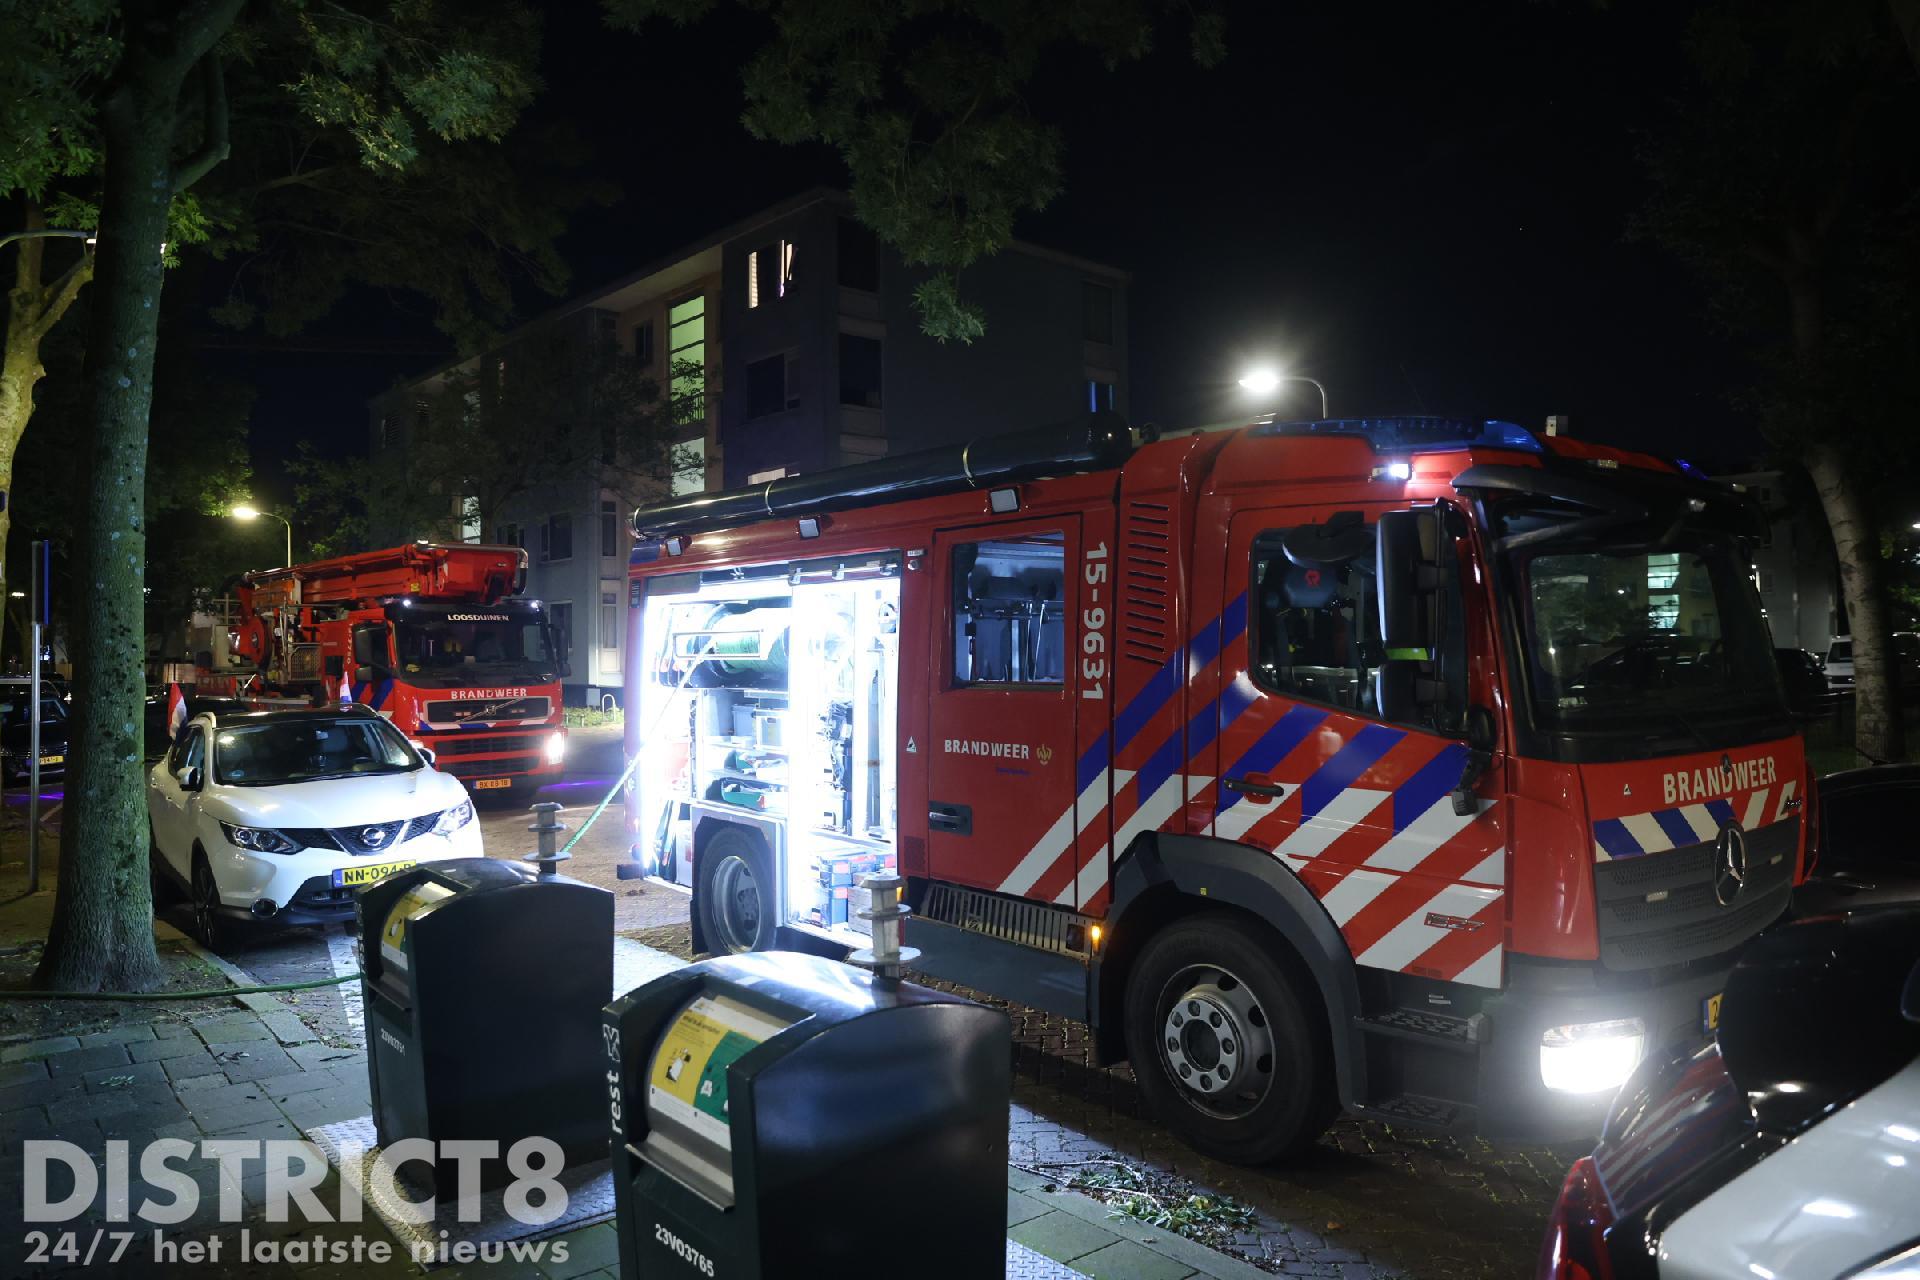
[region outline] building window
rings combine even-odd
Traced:
[[[379,418],[377,440],[379,449],[384,450],[389,447],[390,439],[391,419],[390,415],[383,415]]]
[[[617,501],[603,498],[600,505],[600,524],[601,556],[606,557],[619,557],[622,553]]]
[[[1089,412],[1097,412],[1114,409],[1115,386],[1112,382],[1099,379],[1089,379],[1086,384],[1087,394],[1087,408]]]
[[[876,409],[882,408],[882,374],[881,343],[878,339],[843,333],[839,337],[840,404]]]
[[[749,252],[747,264],[747,307],[752,309],[784,296],[793,280],[794,246],[790,241],[780,240]]]
[[[502,523],[496,527],[496,545],[520,547],[524,547],[524,536],[521,526],[516,523]]]
[[[620,670],[619,631],[621,605],[617,584],[603,583],[599,596],[597,628],[598,632],[599,666],[603,672],[616,673]]]
[[[1086,341],[1101,344],[1112,344],[1114,335],[1113,290],[1108,286],[1088,281],[1083,283],[1083,336]]]
[[[654,360],[654,326],[650,319],[636,325],[632,333],[632,351],[634,359],[641,365],[651,366]]]
[[[685,425],[704,422],[706,417],[705,399],[707,358],[704,296],[697,294],[672,305],[669,310],[669,392],[671,417],[676,424]]]
[[[879,248],[877,238],[871,230],[852,218],[842,216],[838,220],[837,251],[837,278],[840,286],[867,292],[879,292]]]
[[[1062,686],[1066,659],[1064,617],[1065,551],[1063,534],[1052,532],[988,542],[958,544],[953,551],[953,681],[955,685],[1000,684]]]
[[[706,487],[705,439],[695,439],[674,446],[670,482],[670,495],[675,497],[704,492]]]
[[[784,353],[751,362],[746,367],[746,418],[751,419],[781,412],[786,409],[797,407],[797,398],[790,397],[788,391],[788,358]]]
[[[549,602],[548,610],[553,643],[558,657],[563,661],[569,660],[572,649],[572,614],[570,602]]]
[[[461,519],[460,540],[464,543],[479,544],[484,536],[478,497],[468,496],[461,499]]]
[[[550,516],[542,528],[541,560],[547,562],[570,560],[572,554],[572,513],[561,513]]]

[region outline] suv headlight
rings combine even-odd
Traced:
[[[471,822],[474,816],[473,803],[469,800],[442,812],[433,829],[435,834],[445,836],[449,835]]]
[[[220,825],[228,840],[236,846],[250,851],[279,854],[289,854],[300,851],[304,846],[278,830],[237,825],[221,821]]]

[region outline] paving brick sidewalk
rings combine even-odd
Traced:
[[[0,1170],[0,1204],[22,1206],[24,1142],[54,1137],[76,1144],[102,1164],[109,1143],[125,1142],[133,1157],[125,1202],[138,1206],[149,1194],[164,1204],[172,1194],[139,1178],[138,1153],[155,1139],[295,1139],[315,1127],[369,1114],[365,1051],[321,1042],[296,1015],[269,995],[236,996],[234,1008],[187,1019],[128,1023],[104,1032],[0,1041],[0,1124],[5,1134],[5,1165]],[[199,1208],[191,1219],[164,1232],[176,1253],[157,1257],[150,1225],[103,1223],[96,1207],[74,1221],[82,1252],[100,1228],[135,1232],[115,1264],[108,1263],[116,1238],[105,1236],[92,1263],[67,1259],[28,1260],[27,1223],[0,1240],[0,1275],[30,1277],[76,1274],[269,1276],[416,1275],[418,1271],[370,1211],[358,1225],[308,1221],[296,1208],[287,1222],[267,1222],[265,1179],[256,1160],[237,1181],[214,1159],[198,1156],[172,1162],[200,1187]],[[1251,1268],[1173,1235],[1109,1217],[1105,1206],[1018,1169],[1009,1169],[1009,1239],[1099,1280],[1181,1280],[1256,1276]],[[566,1263],[466,1265],[435,1270],[435,1277],[612,1277],[617,1263],[612,1226],[601,1224],[562,1234],[568,1246]],[[232,1261],[240,1230],[283,1247],[353,1236],[392,1244],[397,1258],[387,1265]],[[228,1251],[217,1265],[181,1262],[183,1243],[216,1237]],[[338,1174],[331,1170],[316,1194],[329,1211],[341,1203]],[[682,960],[656,953],[627,957],[629,968],[666,968]],[[55,1200],[71,1188],[71,1179],[56,1165],[47,1190]],[[238,1221],[220,1205],[224,1193],[240,1209]]]

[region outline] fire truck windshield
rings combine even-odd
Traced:
[[[1698,724],[1780,714],[1783,698],[1764,616],[1735,540],[1721,535],[1690,533],[1659,547],[1612,547],[1590,543],[1546,544],[1516,566],[1532,708],[1536,727],[1551,732],[1615,731],[1698,736]]]
[[[545,616],[524,611],[479,608],[433,613],[411,610],[395,619],[394,632],[399,671],[405,677],[431,683],[490,683],[552,676],[557,666]]]

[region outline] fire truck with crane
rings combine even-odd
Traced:
[[[638,509],[630,577],[630,873],[690,886],[696,952],[796,947],[835,953],[864,945],[860,877],[878,870],[907,878],[917,971],[1088,1023],[1100,1061],[1126,1060],[1160,1118],[1202,1152],[1249,1163],[1300,1151],[1338,1112],[1536,1140],[1595,1132],[1611,1092],[1649,1050],[1708,1034],[1736,951],[1780,915],[1813,858],[1808,769],[1779,682],[1746,548],[1763,529],[1748,497],[1681,464],[1495,421],[1415,418],[1279,422],[1160,438],[1103,415],[1070,427],[1020,433]]]
[[[422,542],[245,574],[235,588],[236,608],[196,638],[196,694],[263,700],[292,698],[366,704],[391,720],[414,744],[432,752],[437,769],[460,778],[480,796],[522,797],[561,774],[565,753],[561,680],[568,671],[543,602],[523,597],[528,555],[520,547]]]

